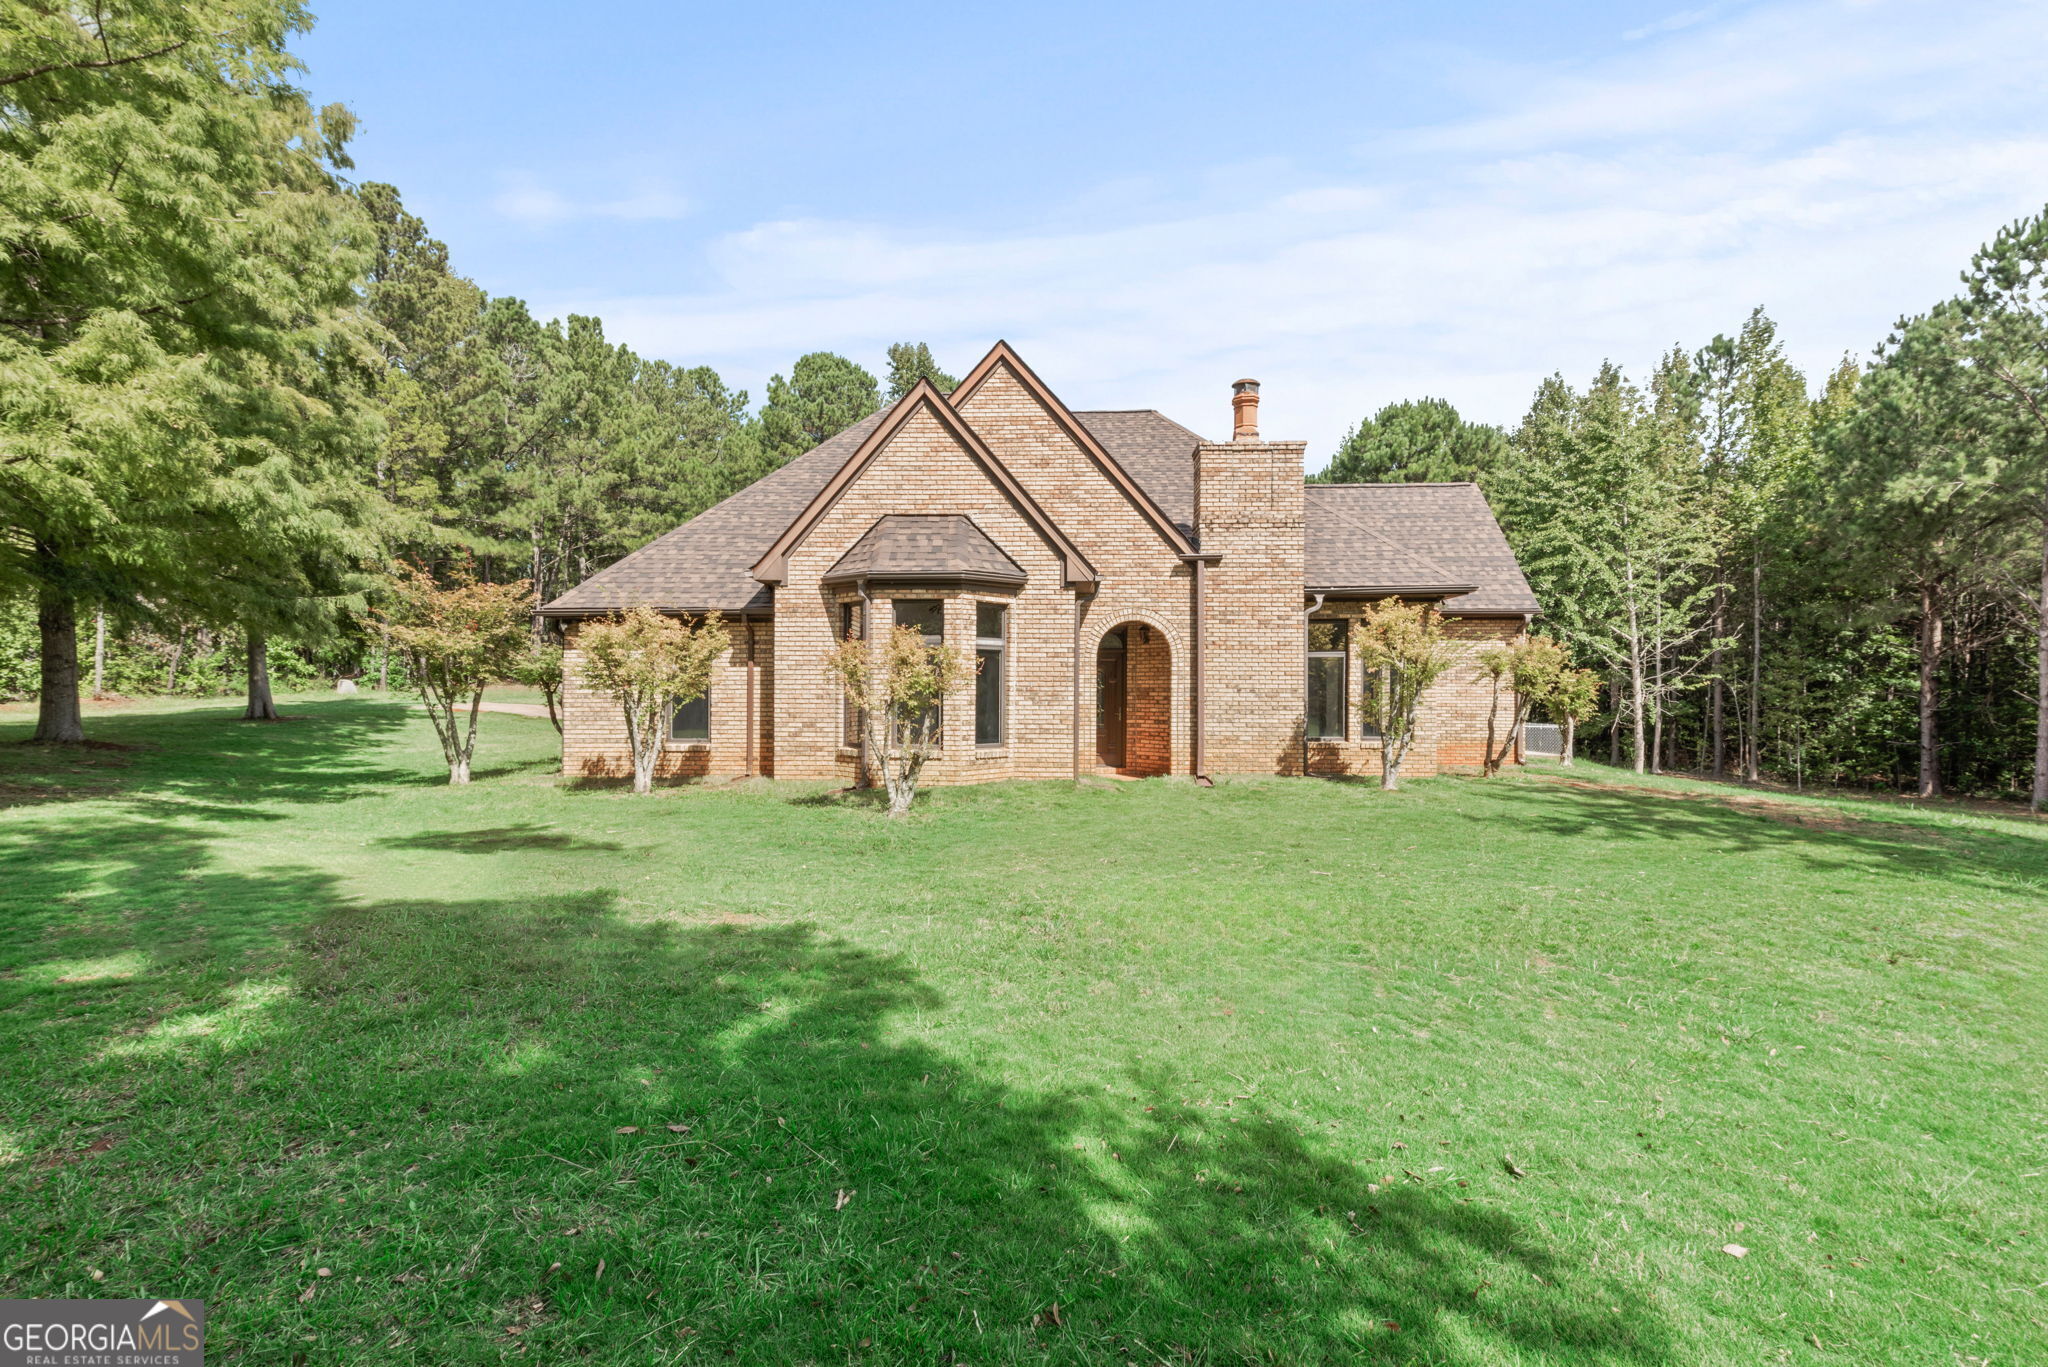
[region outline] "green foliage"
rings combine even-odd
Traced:
[[[189,621],[306,622],[306,604],[342,593],[342,563],[362,551],[338,468],[375,440],[375,427],[353,400],[366,354],[355,325],[355,284],[370,260],[370,224],[336,179],[353,122],[340,106],[315,111],[290,80],[297,67],[285,47],[310,21],[290,0],[243,4],[116,2],[85,9],[15,5],[0,35],[0,243],[14,268],[0,274],[0,436],[11,455],[0,467],[0,515],[14,532],[0,544],[0,591],[35,591],[49,614],[46,632],[67,649],[80,602],[146,617],[177,610]],[[61,650],[42,685],[45,740],[78,741],[75,673]]]
[[[1448,401],[1432,398],[1388,404],[1349,432],[1328,467],[1311,481],[1323,483],[1445,482],[1486,481],[1509,457],[1508,435],[1495,426],[1466,422]]]
[[[477,580],[467,565],[455,565],[445,586],[419,566],[396,565],[373,616],[394,649],[405,659],[411,684],[418,690],[443,747],[452,784],[468,784],[483,689],[512,672],[529,639],[531,592],[526,580],[502,585]],[[467,704],[466,724],[457,713]]]
[[[875,377],[857,364],[831,352],[812,352],[798,359],[787,380],[779,374],[771,377],[760,419],[761,443],[773,469],[879,409],[880,403]]]
[[[958,386],[958,379],[940,369],[927,343],[894,343],[887,348],[889,390],[884,403],[893,403],[911,390],[921,380],[929,380],[941,393],[950,393]]]
[[[559,735],[562,730],[560,703],[565,683],[564,670],[565,653],[562,644],[551,638],[531,639],[513,662],[507,676],[512,681],[540,692],[551,723]]]

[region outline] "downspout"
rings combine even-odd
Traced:
[[[1079,734],[1081,726],[1081,687],[1080,652],[1082,601],[1077,593],[1074,600],[1072,642],[1070,651],[1072,700],[1070,723],[1070,741],[1072,778],[1077,784],[1081,776]]]
[[[1204,649],[1206,604],[1205,583],[1206,560],[1198,558],[1193,561],[1192,593],[1193,605],[1190,659],[1192,724],[1191,733],[1191,765],[1194,780],[1201,786],[1212,787],[1214,782],[1206,772],[1205,719],[1206,710]]]
[[[756,777],[756,699],[757,679],[754,622],[751,617],[746,617],[746,657],[747,673],[746,706],[745,771],[743,777],[749,779]]]
[[[864,714],[859,717],[860,724],[857,733],[857,767],[855,788],[871,787],[868,748],[869,720]],[[872,605],[867,577],[862,577],[855,582],[861,602],[859,629],[861,642],[872,653],[873,649],[872,630]]]
[[[1309,743],[1306,726],[1305,703],[1307,692],[1307,662],[1309,623],[1316,612],[1320,611],[1326,598],[1324,592],[1315,592],[1313,601],[1304,612],[1301,637],[1304,656],[1304,673],[1301,686],[1304,703],[1304,716],[1301,745],[1301,771],[1303,777],[1309,777]]]

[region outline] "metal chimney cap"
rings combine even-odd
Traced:
[[[1259,389],[1259,380],[1248,378],[1244,378],[1233,382],[1232,389],[1234,394],[1248,391],[1256,393]]]

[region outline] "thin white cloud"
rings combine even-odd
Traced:
[[[687,198],[659,184],[642,182],[626,195],[613,198],[571,198],[527,175],[508,176],[505,188],[491,200],[493,209],[501,216],[529,227],[541,228],[581,219],[604,219],[637,222],[680,219],[688,215],[692,207]]]
[[[1625,42],[1635,42],[1650,37],[1678,31],[1695,26],[1712,18],[1720,11],[1721,6],[1711,5],[1706,7],[1676,12],[1663,18],[1624,32],[1622,37]]]
[[[1228,381],[1246,373],[1264,380],[1267,430],[1310,439],[1316,465],[1354,421],[1386,401],[1428,393],[1448,398],[1475,417],[1512,423],[1541,375],[1558,368],[1578,380],[1609,356],[1641,372],[1673,343],[1696,346],[1762,304],[1778,319],[1796,359],[1817,375],[1847,351],[1867,353],[1897,316],[1947,294],[1970,251],[2006,220],[2041,208],[2048,185],[2048,52],[2010,40],[2019,6],[1982,5],[1963,12],[1907,3],[1855,8],[1823,0],[1747,13],[1710,30],[1716,41],[1662,40],[1607,68],[1547,81],[1530,76],[1517,103],[1372,148],[1370,173],[1294,178],[1261,198],[1067,231],[929,232],[888,224],[815,219],[766,222],[715,240],[707,252],[713,286],[692,295],[551,301],[603,316],[612,335],[660,355],[711,363],[751,389],[803,351],[829,347],[873,364],[890,340],[927,339],[956,368],[971,363],[996,336],[1008,337],[1076,407],[1156,405],[1200,431],[1227,431]],[[1639,133],[1616,133],[1612,116],[1647,100]],[[1894,116],[1902,100],[1921,112],[1911,121]],[[1827,125],[1795,138],[1781,129]]]

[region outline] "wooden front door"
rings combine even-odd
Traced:
[[[1108,767],[1121,769],[1125,764],[1127,675],[1125,642],[1121,630],[1105,635],[1098,651],[1096,734],[1098,763]]]

